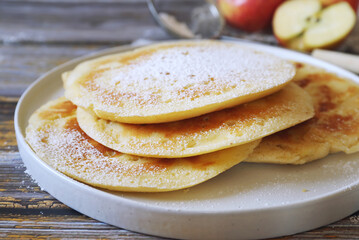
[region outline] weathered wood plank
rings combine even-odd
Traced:
[[[92,238],[97,238],[101,237],[106,238],[116,238],[147,239],[160,239],[158,238],[132,232],[103,223],[97,221],[83,215],[22,215],[9,213],[9,214],[0,214],[0,237],[38,236],[45,237],[77,238],[81,237]],[[292,240],[297,239],[321,239],[325,238],[348,239],[359,239],[358,230],[359,228],[357,222],[349,219],[354,218],[358,218],[358,215],[353,215],[352,217],[332,225],[307,232],[276,239],[288,239]],[[346,220],[350,222],[349,226],[345,225]]]
[[[0,97],[0,157],[1,159],[1,155],[5,152],[12,152],[17,151],[17,146],[14,129],[13,118],[16,105],[18,99],[17,97],[13,98]]]
[[[60,209],[58,208],[69,209],[68,207],[56,200],[46,192],[40,189],[40,188],[29,175],[25,173],[26,169],[18,152],[7,152],[9,153],[2,152],[0,155],[0,209]]]
[[[60,216],[29,215],[9,214],[0,214],[0,238],[15,238],[25,237],[32,238],[36,237],[47,238],[73,238],[80,239],[78,238],[94,239],[98,238],[111,239],[160,239],[158,238],[144,235],[132,232],[106,224],[97,221],[83,215],[74,216],[70,215]]]
[[[0,45],[0,96],[12,96],[19,97],[25,89],[41,75],[55,67],[67,61],[94,51],[113,46],[109,44],[105,45],[85,45],[71,44],[55,45],[57,44],[47,45],[23,44],[22,45],[14,44],[8,44],[6,45]]]
[[[89,4],[79,3],[59,2],[50,4],[46,3],[8,2],[2,2],[0,6],[0,40],[6,43],[23,42],[68,42],[72,43],[76,42],[87,43],[127,43],[139,38],[146,38],[158,40],[170,38],[161,28],[156,25],[148,9],[145,1],[138,2],[114,2],[105,4],[101,3]],[[178,1],[174,1],[174,8],[179,12],[188,12],[191,7],[196,1]]]
[[[10,120],[6,121],[1,121],[0,124],[0,151],[7,151],[5,152],[12,151],[17,151],[17,145],[14,132],[13,122],[12,120],[8,121]]]

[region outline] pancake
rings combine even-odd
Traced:
[[[298,72],[294,82],[300,86],[312,96],[315,108],[315,117],[308,121],[265,138],[246,161],[251,162],[289,164],[301,164],[322,158],[331,153],[339,152],[352,153],[359,151],[359,86],[348,80],[342,78],[318,68],[302,64],[298,64]]]
[[[96,142],[86,135],[79,127],[76,118],[76,106],[64,98],[60,98],[43,106],[32,115],[29,121],[29,125],[26,130],[26,139],[39,158],[55,169],[77,180],[94,186],[112,190],[146,192],[170,191],[193,186],[209,179],[230,168],[245,159],[253,150],[258,145],[259,141],[253,142],[230,149],[196,157],[177,159],[160,159],[139,157],[121,153],[110,149]]]
[[[156,44],[125,53],[110,55],[83,62],[70,72],[63,73],[63,77],[66,97],[76,105],[94,112],[98,117],[109,120],[136,124],[170,122],[190,118],[257,99],[277,91],[290,81],[295,76],[295,67],[290,63],[277,57],[250,49],[237,44],[206,40],[199,41],[181,41]]]
[[[207,114],[197,117],[169,123],[149,124],[129,124],[110,121],[102,119],[93,114],[89,111],[79,108],[77,112],[77,119],[82,130],[92,138],[104,145],[112,149],[125,153],[142,156],[153,157],[161,157],[172,158],[194,156],[219,150],[243,144],[255,140],[284,129],[304,121],[314,116],[314,111],[311,98],[304,90],[292,83],[288,85],[278,92],[264,98],[248,103],[231,108]]]

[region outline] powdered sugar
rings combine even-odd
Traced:
[[[244,102],[251,96],[277,88],[291,80],[295,73],[293,65],[277,57],[267,54],[257,52],[251,49],[242,47],[237,44],[222,43],[213,41],[191,41],[187,42],[159,44],[143,48],[130,53],[113,55],[86,63],[82,63],[82,68],[76,68],[69,77],[74,84],[66,86],[66,96],[79,106],[88,107],[89,103],[93,104],[94,108],[105,113],[97,116],[111,120],[128,122],[122,117],[142,116],[138,123],[154,123],[150,121],[139,122],[149,116],[158,116],[178,112],[182,112],[189,117],[193,117],[193,109],[196,109],[196,115],[200,115],[211,111],[211,109],[204,110],[206,106],[217,104],[220,108],[230,107],[228,102],[235,99],[231,106]],[[77,85],[75,83],[85,75],[92,76]],[[177,116],[172,121],[188,117]],[[168,119],[161,119],[156,122],[168,121]],[[79,85],[80,89],[76,90]],[[129,123],[133,123],[130,119]]]
[[[194,118],[174,122],[145,125],[131,125],[100,119],[94,114],[81,108],[78,109],[77,116],[78,121],[83,131],[97,141],[111,148],[121,152],[142,156],[163,157],[173,158],[174,157],[185,157],[202,154],[242,144],[257,139],[305,120],[313,116],[314,112],[310,97],[306,92],[294,84],[290,84],[281,91],[274,95],[229,109],[218,111]]]
[[[291,70],[291,66],[284,64],[284,68],[279,71],[275,71],[279,66],[283,67],[283,63],[280,59],[264,54],[256,53],[250,50],[227,45],[203,46],[200,45],[195,47],[178,47],[162,50],[150,55],[133,60],[130,64],[112,68],[96,79],[96,81],[100,86],[105,88],[109,82],[111,87],[115,86],[123,92],[132,92],[141,93],[141,96],[149,95],[159,93],[164,94],[168,92],[173,99],[173,93],[177,93],[178,98],[183,97],[183,93],[193,89],[203,94],[207,91],[211,92],[215,90],[221,92],[225,92],[229,90],[233,87],[240,90],[243,94],[247,94],[253,91],[260,91],[267,88],[281,84],[286,81],[291,77],[281,73]]]
[[[220,151],[195,158],[171,159],[147,158],[124,154],[110,149],[93,140],[81,130],[76,119],[76,112],[68,107],[68,114],[58,115],[57,109],[62,110],[68,102],[65,98],[61,98],[45,105],[33,114],[30,119],[30,123],[26,132],[26,139],[30,145],[39,157],[41,159],[57,170],[73,178],[93,185],[111,189],[122,190],[147,191],[155,191],[174,190],[191,186],[197,184],[215,176],[228,168],[238,163],[246,157],[259,142],[250,143],[231,150],[230,154]],[[228,161],[221,161],[225,156]]]
[[[45,128],[30,128],[27,134],[27,140],[37,153],[39,157],[47,162],[52,166],[62,172],[66,172],[71,175],[74,174],[80,176],[85,179],[98,177],[99,173],[102,178],[105,173],[114,172],[120,173],[126,171],[124,164],[120,164],[116,161],[111,165],[108,164],[111,158],[114,154],[107,154],[106,148],[90,140],[78,127],[73,129],[63,126],[63,123],[67,123],[71,122],[71,119],[63,119],[54,121]],[[100,148],[95,148],[96,144],[100,146]],[[108,149],[107,151],[115,153],[114,151]],[[106,151],[100,151],[104,149]]]

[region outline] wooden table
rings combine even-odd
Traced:
[[[156,238],[114,227],[87,217],[71,209],[54,198],[36,184],[27,173],[19,154],[15,137],[13,123],[13,115],[18,99],[27,86],[42,74],[56,66],[78,56],[97,50],[129,43],[140,38],[156,40],[170,39],[170,37],[156,25],[148,11],[144,0],[123,1],[107,0],[101,2],[93,0],[63,1],[59,3],[54,1],[36,0],[29,1],[23,0],[10,0],[0,2],[0,238],[103,238],[156,239]],[[288,237],[283,239],[304,239],[343,238],[350,239],[359,238],[359,211],[353,215],[335,223],[318,229]],[[224,34],[276,45],[274,37],[268,32],[249,34],[227,27]],[[358,25],[347,41],[339,50],[359,54],[359,29]],[[189,9],[192,1],[177,1],[180,9],[184,11]]]

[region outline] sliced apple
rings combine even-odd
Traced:
[[[346,37],[354,27],[356,20],[356,14],[350,5],[344,1],[323,8],[320,0],[292,0],[284,3],[276,10],[273,20],[273,31],[280,44],[286,47],[302,51],[309,51],[315,48],[328,48],[336,46],[339,43],[346,38]]]
[[[279,39],[286,41],[298,36],[307,28],[308,20],[310,18],[321,10],[321,5],[320,1],[304,0],[294,0],[292,1],[287,1],[281,5],[279,7],[274,14],[273,23],[275,34]]]
[[[304,45],[311,49],[318,48],[326,46],[334,45],[344,39],[350,32],[353,28],[355,24],[356,20],[356,15],[355,13],[347,2],[339,2],[324,9],[318,17],[315,23],[305,32],[304,37]]]

